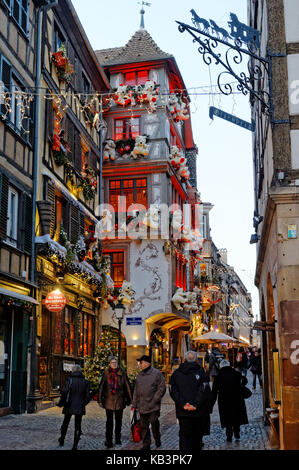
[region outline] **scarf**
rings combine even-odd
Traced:
[[[119,368],[115,369],[113,369],[109,367],[109,377],[108,382],[110,389],[111,393],[114,394],[119,391],[119,382],[118,378],[117,373],[119,370]]]

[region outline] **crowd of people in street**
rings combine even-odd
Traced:
[[[231,360],[226,359],[217,346],[204,358],[208,367],[201,366],[196,351],[188,351],[183,360],[173,372],[169,382],[169,393],[175,405],[176,415],[179,425],[179,449],[183,452],[197,451],[204,446],[203,436],[210,434],[210,417],[217,400],[221,426],[225,428],[227,441],[232,442],[233,437],[240,440],[240,426],[248,423],[245,400],[253,394],[247,387],[247,372],[250,368],[253,375],[253,389],[255,389],[257,378],[262,388],[262,366],[260,350],[240,348]],[[144,355],[138,359],[140,369],[133,392],[126,372],[119,367],[118,360],[115,356],[109,357],[109,366],[104,372],[99,385],[98,404],[106,410],[106,432],[105,445],[108,450],[115,445],[121,445],[121,438],[123,411],[127,406],[131,406],[131,411],[139,415],[141,450],[151,450],[151,432],[158,450],[161,446],[161,436],[159,419],[162,399],[166,392],[166,383],[162,372],[151,365],[151,356]],[[89,385],[82,372],[80,366],[76,364],[69,379],[62,390],[59,406],[63,407],[64,419],[61,428],[61,434],[58,440],[60,446],[64,446],[64,441],[72,415],[75,417],[75,425],[73,450],[77,450],[80,438],[82,417],[86,412],[85,408],[90,400]]]

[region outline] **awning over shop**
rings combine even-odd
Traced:
[[[0,295],[5,295],[5,296],[13,298],[37,305],[39,305],[39,302],[32,297],[18,293],[14,291],[8,290],[0,287]]]

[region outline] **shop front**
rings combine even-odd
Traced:
[[[66,300],[63,308],[51,308],[46,299],[49,297],[49,293],[42,292],[41,299],[41,313],[38,319],[37,337],[39,346],[37,350],[38,374],[38,386],[41,397],[41,402],[37,404],[37,408],[43,408],[50,404],[49,402],[56,403],[60,396],[59,389],[62,387],[72,371],[73,365],[78,364],[84,366],[84,359],[94,353],[96,345],[96,338],[98,310],[96,303],[92,299],[78,295],[72,291],[68,290],[62,286],[59,290]]]
[[[146,320],[149,342],[149,351],[151,354],[153,366],[159,368],[164,375],[167,382],[174,368],[177,364],[183,360],[185,354],[191,347],[191,345],[188,332],[190,328],[190,320],[186,317],[180,316],[174,313],[162,313],[150,317]]]
[[[25,294],[30,290],[23,290],[23,294],[0,287],[0,292],[0,416],[11,413],[15,414],[24,413],[26,409],[26,399],[28,384],[28,373],[27,369],[29,340],[30,334],[30,327],[32,316],[32,310],[37,302],[31,297]]]

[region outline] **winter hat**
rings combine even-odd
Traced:
[[[225,367],[230,367],[230,362],[228,360],[224,359],[222,360],[221,361],[219,365],[220,369],[221,369]]]

